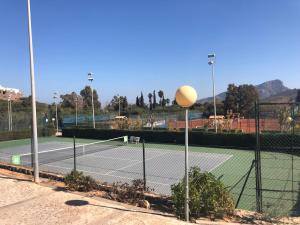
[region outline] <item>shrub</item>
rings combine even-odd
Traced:
[[[72,191],[76,191],[87,192],[92,190],[96,188],[97,187],[97,183],[96,182],[92,177],[88,176],[84,176],[82,172],[72,170],[71,173],[67,174],[65,177],[64,181],[68,189]]]
[[[133,180],[131,185],[127,183],[115,182],[112,186],[112,190],[110,194],[110,196],[113,200],[117,200],[121,202],[136,203],[140,200],[144,200],[145,199],[144,192],[150,191],[154,191],[155,190],[148,188],[150,187],[146,187],[146,190],[144,190],[144,184],[143,180],[139,179],[135,179],[137,180]]]
[[[234,209],[234,203],[233,199],[231,195],[220,180],[216,178],[213,174],[206,172],[202,173],[199,167],[192,167],[189,172],[189,195],[190,199],[189,203],[190,213],[189,211],[190,217],[197,218],[203,215],[207,215],[213,213],[216,215],[232,214]],[[171,186],[172,198],[174,204],[176,216],[183,217],[184,213],[185,191],[185,184],[184,179],[178,183]]]

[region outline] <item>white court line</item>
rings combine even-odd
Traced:
[[[101,158],[112,159],[117,160],[130,161],[143,162],[139,160],[138,160],[123,158],[110,157],[106,156],[94,156],[96,153],[92,154],[88,154],[80,156],[79,155],[80,159],[85,158]]]
[[[127,177],[114,175],[109,175],[95,172],[83,170],[80,169],[78,170],[86,173],[94,174],[102,176],[106,176],[120,178],[125,179],[134,180],[134,178]],[[149,183],[161,185],[166,186],[170,186],[170,184],[163,183],[151,181],[147,181],[147,183]],[[54,167],[64,169],[70,170],[71,168],[59,166],[49,165],[45,165],[49,167]]]
[[[215,165],[214,167],[207,171],[210,172],[211,172],[221,165],[226,162],[232,157],[233,157],[233,155],[229,155],[229,156],[225,161],[221,161],[220,163]]]
[[[131,164],[130,164],[126,166],[116,169],[116,171],[111,171],[106,173],[106,175],[108,175],[115,172],[120,172],[118,171],[123,170],[127,168],[131,167],[140,163],[142,163],[142,161],[138,162],[135,163]],[[165,153],[155,156],[152,157],[145,160],[146,161],[148,161],[161,156],[168,154],[169,153]]]

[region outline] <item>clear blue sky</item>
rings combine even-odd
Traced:
[[[146,96],[150,91],[162,89],[171,100],[177,87],[183,84],[188,84],[196,87],[200,99],[211,95],[210,69],[207,63],[207,54],[213,52],[217,54],[216,75],[217,92],[225,91],[228,83],[240,84],[245,83],[257,84],[272,79],[281,79],[290,88],[300,88],[300,0],[294,0],[191,0],[187,1],[167,0],[112,0],[108,1],[94,0],[32,0],[32,18],[37,90],[37,97],[39,101],[51,102],[54,90],[60,93],[79,91],[87,84],[87,73],[91,71],[94,75],[94,86],[97,90],[103,103],[108,102],[114,94],[126,95],[132,102],[142,90]],[[27,95],[30,93],[29,58],[27,32],[27,0],[0,0],[0,85],[19,88]]]

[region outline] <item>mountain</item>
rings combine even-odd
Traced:
[[[284,86],[282,81],[280,80],[271,80],[258,85],[256,87],[260,97],[260,99],[265,99],[275,95],[277,95],[281,93],[289,90],[290,89]]]
[[[273,95],[263,100],[266,102],[290,102],[291,99],[296,99],[298,91],[297,89],[289,89],[287,90],[275,95]]]
[[[284,85],[282,81],[277,79],[278,80],[271,80],[255,86],[259,94],[261,100],[267,100],[274,96],[276,98],[274,99],[279,99],[281,96],[284,100],[290,96],[294,96],[295,94],[292,89],[290,89],[285,86]],[[226,96],[226,92],[219,93],[221,94],[216,95],[216,100],[218,101],[222,101],[224,100]],[[213,97],[208,97],[210,98],[206,98],[198,100],[198,103],[212,102],[213,101]]]

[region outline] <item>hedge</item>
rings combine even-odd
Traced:
[[[126,135],[129,136],[137,136],[142,138],[147,142],[164,143],[181,144],[185,144],[185,137],[184,132],[180,131],[152,130],[121,130],[111,129],[109,130],[103,129],[81,128],[71,129],[67,128],[62,130],[62,137],[71,137],[76,136],[77,138],[98,139],[108,139]],[[204,146],[225,147],[247,149],[251,149],[255,148],[255,134],[246,134],[224,133],[217,134],[213,133],[208,133],[196,131],[189,131],[189,145]]]
[[[62,129],[62,137],[71,137],[76,136],[77,138],[98,139],[108,139],[126,135],[131,136],[139,136],[147,142],[177,144],[185,144],[185,137],[184,132],[180,131],[152,130],[117,130],[113,129],[107,130],[108,129],[77,128],[75,129]],[[195,131],[189,131],[189,144],[196,146],[206,146],[227,148],[240,149],[256,149],[256,134],[234,133],[215,133]],[[260,136],[261,146],[261,150],[268,151],[286,152],[291,153],[296,151],[299,152],[300,148],[300,136],[282,133],[280,134],[262,134]]]
[[[20,131],[4,131],[0,132],[0,141],[5,141],[21,139],[31,138],[32,137],[31,130],[22,130]],[[55,130],[53,129],[38,129],[38,136],[50,136],[54,134],[55,132]]]

